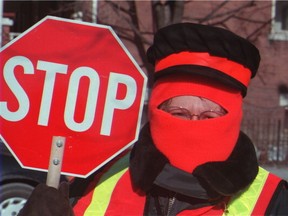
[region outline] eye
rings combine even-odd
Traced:
[[[216,118],[220,117],[226,114],[214,111],[204,111],[206,112],[202,112],[200,115],[200,119],[202,120]]]
[[[191,117],[190,113],[189,112],[189,111],[184,108],[176,107],[166,107],[166,109],[164,109],[164,111],[170,114],[175,117],[183,119],[185,119],[189,120]]]
[[[187,113],[180,110],[172,110],[174,111],[170,111],[169,113],[174,116],[178,118],[187,119],[189,119],[189,115],[187,115]]]

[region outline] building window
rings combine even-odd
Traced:
[[[288,89],[287,85],[283,84],[282,84],[278,86],[279,98],[279,105],[284,107],[288,107]]]
[[[288,29],[288,5],[285,5],[282,10],[281,20],[282,26],[281,25],[282,29],[283,30],[287,31]]]
[[[272,2],[272,24],[271,33],[269,38],[272,40],[288,40],[288,1],[284,1],[274,0]]]

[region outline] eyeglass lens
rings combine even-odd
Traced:
[[[191,114],[189,110],[186,109],[181,107],[168,106],[163,109],[163,110],[169,113],[174,116],[182,119],[191,120],[195,117],[199,120],[203,120],[208,119],[220,117],[226,114],[218,111],[209,110],[201,112],[200,114]]]

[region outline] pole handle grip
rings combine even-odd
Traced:
[[[47,176],[46,185],[58,189],[60,181],[61,171],[63,159],[65,143],[66,140],[65,137],[59,136],[53,136],[51,149],[49,162],[49,166]]]

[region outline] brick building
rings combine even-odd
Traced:
[[[183,6],[180,18],[180,22],[193,22],[214,25],[229,29],[253,42],[260,50],[262,59],[258,74],[251,82],[247,96],[244,100],[244,113],[243,130],[248,133],[255,143],[263,159],[263,163],[274,161],[287,162],[288,158],[288,111],[284,108],[288,107],[288,34],[288,2],[275,0],[267,1],[188,1],[183,1]],[[155,23],[155,10],[163,10],[163,17],[170,13],[170,18],[178,14],[171,12],[174,6],[170,3],[163,0],[152,4],[152,1],[99,1],[95,0],[87,1],[9,1],[3,0],[4,20],[2,34],[2,46],[9,39],[22,32],[47,15],[78,19],[85,21],[111,25],[135,58],[140,66],[146,71],[151,70],[145,61],[144,54],[145,49],[151,44],[153,33],[157,27]]]

